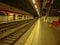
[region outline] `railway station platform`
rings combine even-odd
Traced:
[[[54,27],[53,25],[46,22],[45,22],[39,18],[39,19],[30,20],[22,21],[14,22],[6,24],[4,25],[3,23],[0,27],[0,45],[60,45],[60,30],[59,30],[55,28]],[[7,29],[7,27],[8,27],[8,28]]]

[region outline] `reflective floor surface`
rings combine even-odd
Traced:
[[[51,27],[50,24],[47,23],[42,21],[43,20],[38,19],[38,20],[35,24],[35,26],[28,39],[27,40],[24,45],[60,45],[60,32],[57,30]]]

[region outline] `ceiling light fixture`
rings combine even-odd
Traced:
[[[31,1],[35,4],[37,2],[34,0]]]
[[[37,5],[33,5],[35,6],[36,9],[37,7]]]

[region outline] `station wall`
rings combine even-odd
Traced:
[[[29,13],[16,8],[3,3],[0,3],[0,12],[4,13],[1,15],[0,13],[0,23],[3,22],[7,22],[18,21],[25,20],[34,19],[34,16],[33,15]]]

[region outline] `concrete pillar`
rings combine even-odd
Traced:
[[[13,16],[13,20],[15,21],[15,13]]]
[[[22,17],[22,20],[24,20],[24,14]]]
[[[28,19],[28,16],[26,16],[26,19]]]

